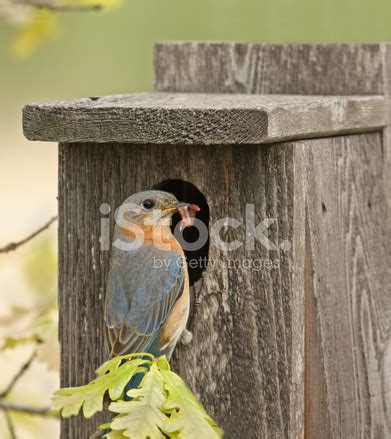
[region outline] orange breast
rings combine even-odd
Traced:
[[[177,300],[170,314],[161,328],[160,335],[160,346],[163,348],[168,345],[175,345],[186,326],[189,315],[190,304],[189,285],[187,270],[185,269],[184,289],[182,295]]]
[[[160,346],[163,348],[168,345],[175,345],[186,326],[189,315],[190,305],[189,282],[188,271],[187,273],[185,253],[173,235],[170,233],[171,236],[169,242],[172,250],[180,254],[182,258],[183,263],[182,265],[184,273],[184,285],[182,294],[177,300],[165,322],[161,327],[160,336]]]
[[[120,229],[123,236],[132,238],[138,241],[139,240],[143,242],[143,245],[154,246],[160,249],[159,245],[160,243],[168,247],[164,250],[170,251],[174,251],[182,256],[184,256],[183,250],[173,235],[169,226],[155,227],[142,225],[144,226],[139,226],[140,234],[135,231],[122,228]]]

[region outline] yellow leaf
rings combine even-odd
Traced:
[[[171,370],[170,365],[165,355],[162,356],[156,359],[156,363],[158,367],[160,370],[169,371]]]
[[[130,439],[122,433],[122,431],[109,431],[104,437],[107,439]]]
[[[147,362],[141,359],[135,359],[124,363],[120,367],[114,366],[110,373],[98,376],[95,380],[86,385],[78,387],[72,387],[59,389],[52,397],[53,405],[53,410],[60,411],[64,418],[77,415],[83,406],[83,414],[85,418],[90,418],[97,412],[103,410],[103,399],[107,390],[110,398],[113,402],[120,398],[124,389],[132,377],[137,373],[144,372],[145,368],[139,367]]]
[[[219,439],[223,437],[223,432],[206,412],[194,395],[179,376],[170,371],[160,371],[164,381],[164,387],[168,393],[168,397],[163,405],[163,409],[171,416],[165,426],[165,431],[171,437],[175,437],[179,439],[196,439],[200,438],[207,439]]]
[[[108,410],[120,414],[111,421],[111,429],[121,431],[124,436],[133,439],[164,439],[165,437],[162,432],[165,424],[168,420],[167,416],[163,411],[163,404],[166,398],[163,386],[163,379],[156,363],[152,363],[150,370],[145,375],[141,383],[139,388],[129,390],[127,394],[133,399],[129,401],[120,401],[111,403]]]
[[[41,9],[36,11],[32,16],[32,18],[21,30],[17,35],[11,47],[11,51],[17,58],[25,58],[31,54],[39,45],[42,41],[51,37],[55,34],[57,21],[54,13],[48,10]]]

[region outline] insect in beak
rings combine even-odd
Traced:
[[[196,213],[200,211],[201,210],[199,206],[195,204],[193,204],[182,202],[180,202],[176,204],[176,208],[181,218],[180,225],[180,229],[181,231],[185,229],[186,227],[190,227],[194,224],[196,216]]]

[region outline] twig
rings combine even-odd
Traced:
[[[51,224],[57,220],[57,216],[56,216],[52,218],[45,224],[37,230],[35,231],[27,237],[22,240],[18,242],[12,242],[8,244],[4,247],[0,249],[0,253],[5,253],[16,250],[19,247],[23,245],[28,242],[41,233],[50,227]]]
[[[0,400],[0,410],[18,412],[31,415],[35,415],[47,417],[53,417],[57,418],[59,417],[58,413],[54,411],[49,407],[36,407],[20,404],[14,403],[1,399]]]
[[[40,9],[47,9],[55,11],[64,12],[75,12],[94,11],[98,11],[104,8],[99,4],[66,4],[60,3],[56,1],[44,0],[18,0],[19,4],[30,6]]]
[[[8,425],[11,433],[12,421],[12,420],[9,416],[9,411],[13,411],[20,412],[25,414],[52,417],[58,417],[58,413],[52,411],[50,407],[35,407],[19,404],[14,403],[4,400],[4,399],[12,390],[15,385],[22,376],[28,369],[32,363],[36,356],[36,351],[34,351],[26,362],[22,366],[18,372],[11,381],[7,387],[0,395],[0,410],[3,410],[7,419],[11,421]]]
[[[7,387],[4,391],[0,393],[0,398],[5,398],[12,390],[15,385],[22,376],[28,369],[32,363],[36,356],[36,351],[33,351],[33,352],[27,361],[22,365],[20,369],[10,382]]]
[[[17,439],[17,438],[14,425],[10,415],[8,411],[6,410],[4,413],[6,419],[7,425],[10,435],[11,439]]]

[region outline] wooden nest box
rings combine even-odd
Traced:
[[[230,251],[210,240],[188,258],[208,260],[206,265],[189,267],[194,292],[198,300],[192,324],[193,340],[189,346],[178,346],[173,365],[224,429],[226,438],[383,438],[391,436],[391,323],[390,222],[389,209],[391,173],[390,108],[391,58],[390,45],[284,45],[195,42],[160,43],[155,46],[155,93],[88,98],[66,102],[27,105],[24,110],[24,131],[28,139],[59,142],[59,287],[61,362],[61,382],[63,386],[81,385],[93,378],[96,367],[104,361],[103,304],[110,251],[102,247],[101,230],[112,231],[114,211],[128,195],[151,187],[171,191],[183,201],[195,202],[202,207],[201,220],[210,230],[221,218],[232,219],[219,230],[221,241],[240,244]],[[80,418],[63,421],[62,438],[85,439],[100,421]],[[252,224],[259,228],[256,241],[249,239]]]

